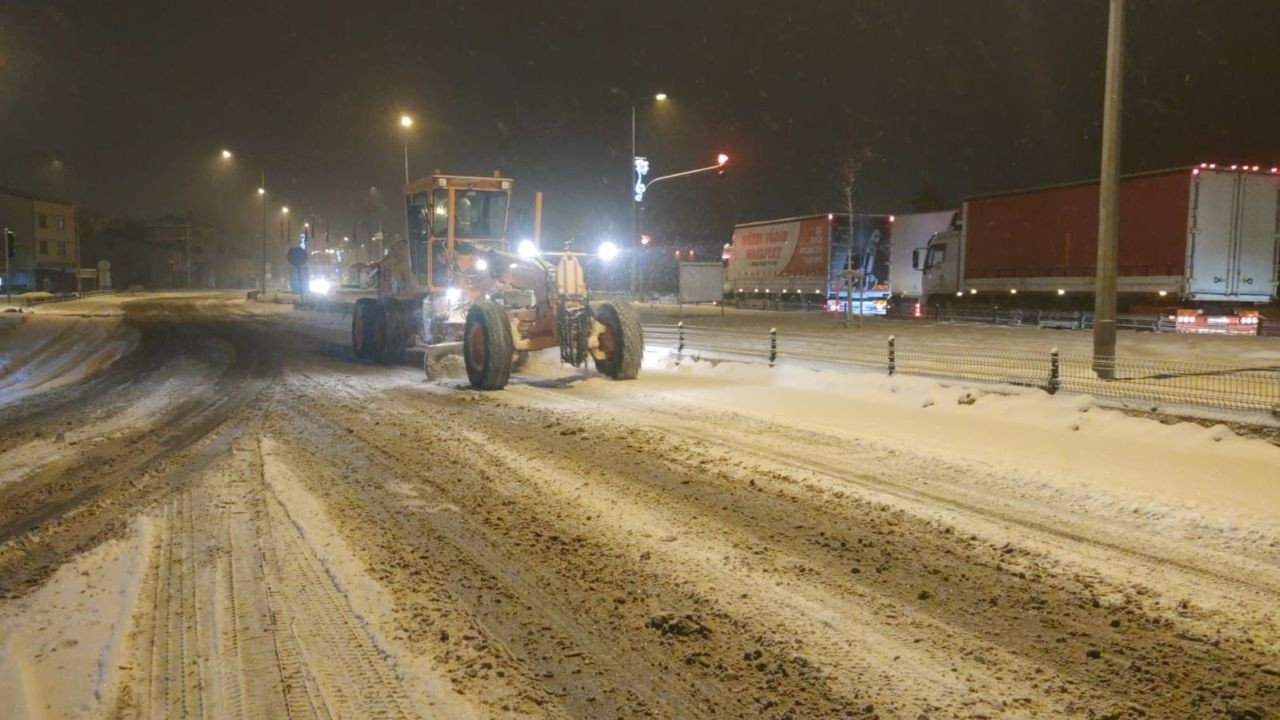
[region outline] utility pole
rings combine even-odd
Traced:
[[[76,255],[76,292],[77,296],[83,296],[81,273],[82,260],[80,227],[78,214],[73,209],[72,216],[72,221],[74,224],[74,232]],[[7,262],[7,250],[6,252],[6,264]]]
[[[186,289],[191,291],[192,285],[191,245],[190,247],[191,237],[191,224],[192,220],[189,214],[184,227],[185,263]]]
[[[3,230],[4,249],[3,249],[5,268],[4,284],[6,295],[6,302],[10,304],[12,303],[10,256],[16,238],[6,226]]]
[[[633,198],[630,202],[631,207],[630,226],[630,243],[632,251],[630,255],[630,290],[633,297],[638,293],[638,266],[637,255],[641,246],[641,239],[639,235],[639,223],[638,216],[640,203]],[[636,150],[636,102],[633,95],[631,101],[631,149],[629,167],[629,180],[627,187],[629,195],[634,193],[634,187],[637,177],[635,166]]]
[[[1116,332],[1117,259],[1121,111],[1122,99],[1124,20],[1124,0],[1110,0],[1108,40],[1107,46],[1099,208],[1099,226],[1093,333],[1093,370],[1100,379],[1109,380],[1115,378]]]

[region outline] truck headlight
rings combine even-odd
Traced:
[[[451,304],[456,303],[462,299],[462,293],[461,288],[451,287],[446,290],[445,295],[446,300]]]

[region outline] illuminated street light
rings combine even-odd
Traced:
[[[729,156],[723,153],[719,153],[717,157],[717,166],[724,166],[729,160]]]
[[[265,195],[266,191],[265,187],[264,187],[259,186],[257,190],[257,192],[261,197],[261,195]]]
[[[602,261],[608,262],[616,258],[620,251],[617,245],[613,241],[606,240],[601,243],[598,250],[598,255]]]
[[[643,176],[647,169],[647,162],[643,170],[640,163],[644,159],[637,157],[637,128],[636,115],[638,98],[634,93],[628,93],[630,100],[631,144],[631,156],[633,164],[633,172],[632,176],[634,192],[631,208],[630,236],[627,241],[628,247],[634,247],[639,240],[641,223],[639,216],[644,190]],[[637,262],[638,254],[634,253],[631,256],[630,279],[630,287],[633,294],[637,293],[639,279]],[[668,101],[668,96],[665,92],[659,91],[652,96],[653,102],[662,103]]]
[[[528,258],[535,257],[538,253],[537,247],[530,239],[522,239],[518,246],[518,252],[520,256]]]
[[[227,149],[221,150],[221,155],[222,159],[227,160],[232,159],[233,155],[231,151]]]
[[[407,114],[400,115],[400,125],[404,133],[403,139],[404,155],[404,178],[406,185],[410,179],[409,171],[408,148],[408,131],[413,125],[413,119]]]

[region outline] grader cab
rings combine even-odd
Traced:
[[[638,320],[629,305],[609,302],[590,303],[579,252],[540,250],[541,194],[536,195],[533,239],[522,241],[513,253],[508,236],[512,181],[495,173],[492,178],[436,175],[406,185],[407,238],[392,245],[376,265],[377,297],[357,300],[352,321],[352,349],[357,358],[385,364],[399,361],[408,347],[422,347],[429,378],[441,357],[460,352],[471,384],[478,389],[501,389],[531,351],[559,346],[561,360],[578,368],[591,359],[600,373],[619,380],[637,377],[643,353],[643,337]]]

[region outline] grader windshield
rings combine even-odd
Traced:
[[[455,194],[455,238],[470,240],[498,240],[504,238],[509,192],[504,190],[490,190],[456,189]],[[436,189],[429,195],[425,192],[416,193],[409,198],[409,222],[411,235],[425,239],[428,235],[435,238],[445,238],[448,234],[448,189]]]
[[[455,237],[462,239],[501,239],[505,233],[508,195],[507,191],[464,190],[455,192]],[[432,235],[442,237],[448,234],[448,190],[438,189],[432,193]]]
[[[448,284],[448,259],[454,251],[450,247],[450,194],[453,202],[453,242],[464,244],[456,247],[456,252],[467,253],[466,247],[504,248],[510,191],[510,181],[502,178],[475,178],[455,176],[434,176],[410,185],[406,198],[410,261],[413,271],[430,287],[437,288]]]

